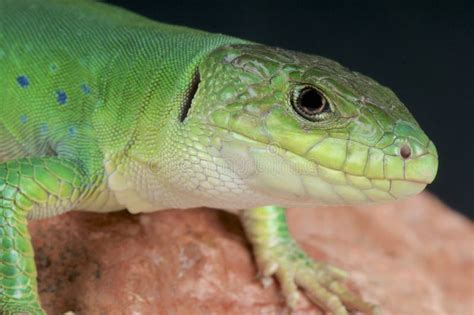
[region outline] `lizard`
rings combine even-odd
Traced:
[[[434,180],[439,165],[436,148],[406,107],[390,89],[327,58],[273,47],[229,36],[160,23],[120,8],[91,0],[0,0],[0,314],[45,314],[39,299],[33,250],[27,220],[45,218],[74,210],[105,212],[127,209],[134,214],[173,208],[214,207],[239,215],[263,281],[276,278],[287,305],[294,309],[302,291],[311,301],[335,315],[347,315],[352,310],[381,315],[381,308],[365,301],[345,287],[346,272],[308,256],[290,235],[285,214],[286,208],[363,203],[388,202],[417,194]]]

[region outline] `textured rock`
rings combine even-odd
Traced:
[[[275,284],[264,290],[255,278],[255,270],[249,246],[236,217],[221,211],[206,209],[194,209],[183,211],[173,210],[145,215],[131,215],[125,212],[109,214],[71,213],[54,218],[30,223],[38,267],[41,298],[48,314],[61,314],[66,311],[87,314],[285,314],[284,304]],[[435,198],[426,193],[411,199],[392,204],[366,207],[325,207],[312,210],[294,209],[289,212],[290,225],[294,236],[313,258],[330,262],[351,272],[348,286],[369,300],[381,304],[386,315],[416,315],[421,314],[474,315],[474,229],[472,223],[453,212]],[[303,299],[296,314],[322,314]]]

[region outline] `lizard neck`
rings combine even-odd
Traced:
[[[161,207],[166,208],[176,203],[173,190],[169,183],[168,174],[174,173],[166,170],[177,166],[175,151],[182,136],[182,124],[179,119],[181,109],[184,103],[185,93],[189,86],[198,64],[209,52],[220,46],[243,41],[233,38],[182,29],[178,37],[157,32],[153,38],[141,35],[139,31],[136,36],[142,36],[138,44],[130,45],[133,49],[119,53],[102,73],[103,77],[100,92],[99,105],[94,114],[93,120],[104,156],[104,163],[110,189],[115,192],[118,202],[133,212],[151,211]],[[161,46],[170,46],[169,51]]]

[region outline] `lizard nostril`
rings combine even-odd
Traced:
[[[410,157],[412,152],[410,147],[407,145],[405,144],[401,146],[400,151],[400,156],[404,159],[408,159]]]

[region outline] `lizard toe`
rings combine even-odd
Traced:
[[[268,278],[272,276],[277,279],[282,293],[289,308],[294,310],[298,303],[300,297],[300,293],[298,289],[301,289],[304,293],[312,302],[335,315],[348,315],[350,310],[355,310],[372,315],[382,315],[381,310],[375,305],[366,302],[352,293],[344,286],[343,282],[347,277],[347,272],[336,267],[320,262],[314,260],[309,257],[293,242],[289,242],[284,244],[279,244],[271,247],[261,248],[256,251],[256,256],[257,264],[259,268],[262,282],[266,288],[272,283]]]

